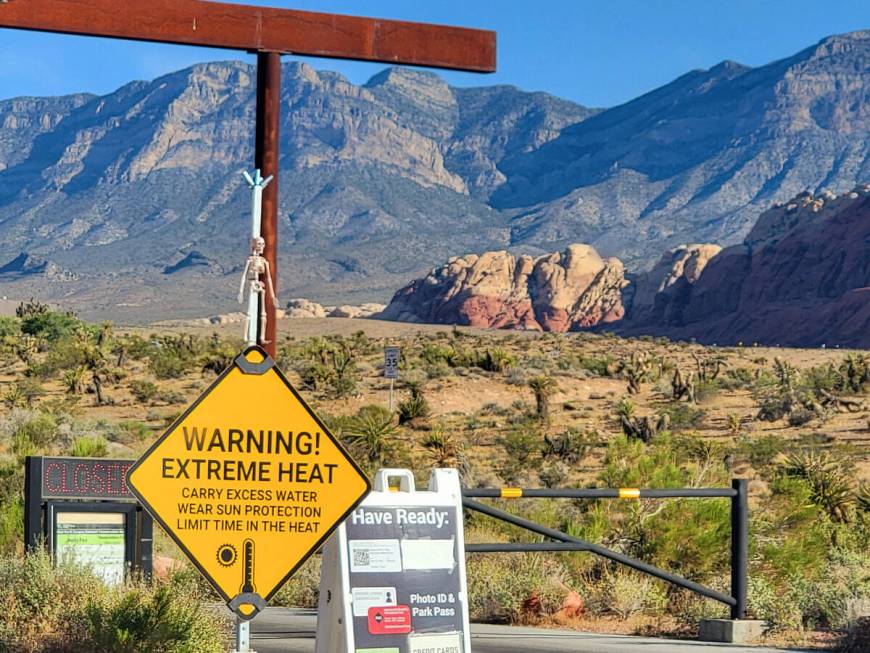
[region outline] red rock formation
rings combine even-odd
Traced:
[[[435,269],[425,278],[416,280],[396,293],[388,307],[377,317],[401,321],[454,324],[496,328],[530,329],[563,332],[619,320],[624,314],[621,299],[621,290],[626,283],[622,263],[617,259],[603,260],[592,247],[585,245],[571,245],[564,252],[546,255],[534,260],[528,256],[516,257],[505,251],[451,258],[446,265]]]
[[[631,320],[621,330],[627,333],[658,333],[679,338],[694,337],[700,341],[725,343],[752,342],[798,346],[870,346],[870,186],[864,186],[838,198],[827,192],[816,196],[805,192],[785,205],[777,206],[762,214],[743,244],[725,249],[710,260],[694,284],[687,284],[678,292],[661,292],[655,297],[652,309],[644,298],[631,312]],[[639,285],[655,281],[639,280]]]

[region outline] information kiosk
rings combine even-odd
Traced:
[[[134,461],[84,458],[32,456],[25,460],[25,545],[30,548],[44,543],[54,558],[87,566],[108,585],[119,585],[130,571],[136,571],[149,578],[152,570],[152,547],[153,523],[150,515],[143,511],[126,484],[126,473]]]
[[[432,472],[427,491],[416,491],[412,471],[385,468],[377,473],[373,490],[338,529],[324,548],[316,646],[316,653],[470,653],[470,642],[464,548],[461,487],[456,469],[437,469]],[[400,485],[391,489],[390,480],[397,480]]]

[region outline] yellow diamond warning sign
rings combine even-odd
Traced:
[[[131,468],[126,481],[135,495],[242,618],[252,618],[309,555],[313,553],[371,489],[366,477],[262,349],[253,346],[240,355]]]

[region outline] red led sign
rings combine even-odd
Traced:
[[[126,474],[134,461],[122,460],[67,458],[55,458],[47,457],[43,459],[41,486],[43,499],[136,499],[127,487]]]

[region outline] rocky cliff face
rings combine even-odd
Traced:
[[[735,343],[742,341],[785,345],[870,346],[870,186],[862,186],[842,195],[804,193],[763,213],[742,244],[726,248],[708,260],[700,275],[692,283],[684,274],[682,287],[672,292],[665,281],[676,275],[687,251],[677,256],[670,269],[665,260],[657,267],[660,291],[650,303],[647,295],[639,292],[628,321],[620,328],[626,333],[658,333],[680,338],[692,337],[704,342]],[[656,283],[649,274],[644,284]]]
[[[596,111],[543,93],[527,93],[512,87],[454,88],[432,73],[390,67],[359,86],[339,75],[294,62],[283,67],[279,288],[281,299],[304,296],[332,304],[384,301],[395,288],[456,253],[507,250],[543,254],[585,241],[605,257],[617,256],[636,272],[647,268],[665,251],[682,243],[716,242],[725,245],[742,242],[759,213],[808,189],[816,201],[825,189],[840,193],[870,179],[870,31],[831,37],[789,58],[753,69],[730,62],[687,74],[620,107]],[[147,82],[133,82],[105,96],[77,95],[60,98],[22,98],[0,101],[0,268],[11,264],[21,254],[51,263],[41,272],[3,275],[3,295],[60,300],[88,316],[136,321],[230,312],[246,248],[248,195],[239,172],[253,161],[254,70],[241,62],[203,64]],[[574,318],[560,314],[540,319],[557,323]]]
[[[691,290],[712,258],[720,253],[723,248],[714,244],[690,244],[675,248],[664,254],[649,272],[639,274],[633,279],[629,293],[632,297],[630,304],[632,319],[649,323],[678,322],[682,319],[679,314],[687,299]]]
[[[614,258],[604,260],[589,245],[573,244],[563,252],[538,257],[515,256],[504,250],[451,258],[446,264],[399,290],[378,318],[402,321],[466,325],[482,327],[528,329],[563,332],[615,321],[624,317],[620,291],[626,284],[622,263]]]
[[[707,70],[693,71],[656,90],[562,130],[559,136],[533,151],[507,157],[498,167],[507,179],[491,196],[491,205],[503,210],[522,209],[512,224],[514,238],[541,246],[560,246],[568,239],[579,239],[620,258],[634,269],[645,267],[666,249],[687,242],[716,242],[724,245],[740,243],[762,211],[803,191],[844,193],[870,178],[870,30],[830,37],[790,57],[755,69],[728,61]]]

